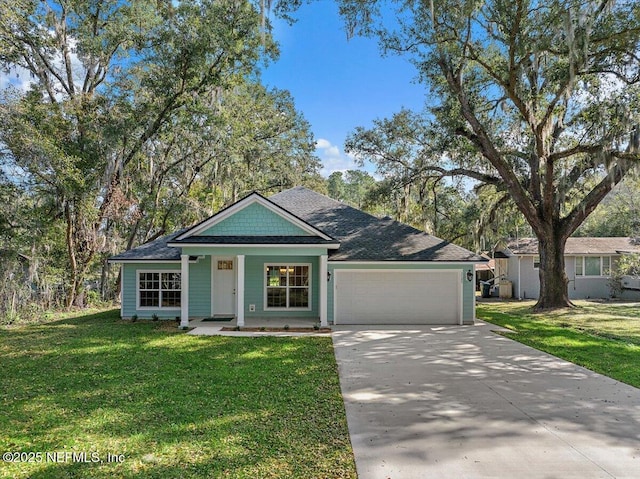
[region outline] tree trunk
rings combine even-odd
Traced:
[[[66,224],[66,239],[69,264],[69,283],[67,287],[65,302],[65,307],[70,310],[75,300],[77,292],[78,274],[75,239],[73,229],[73,222],[71,208],[68,201],[65,201],[64,209]]]
[[[534,308],[538,310],[571,307],[572,305],[568,297],[568,279],[565,270],[564,252],[565,250],[566,238],[556,232],[552,231],[543,235],[538,235],[538,245],[540,260],[539,274],[540,284],[540,292],[538,301]]]
[[[109,265],[108,260],[109,259],[105,258],[102,263],[101,271],[100,288],[100,296],[102,301],[107,301],[105,300],[111,299],[107,297],[109,288],[108,283],[109,269]]]

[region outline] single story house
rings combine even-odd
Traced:
[[[302,187],[295,187],[267,198],[257,193],[251,194],[200,223],[112,257],[109,261],[122,264],[121,313],[123,318],[138,317],[181,318],[181,326],[187,326],[190,318],[234,316],[241,327],[255,318],[307,318],[322,324],[472,324],[475,316],[474,265],[487,260],[465,249],[388,218],[381,219]]]
[[[626,237],[569,237],[565,249],[565,270],[569,280],[568,291],[570,299],[611,298],[611,288],[609,284],[612,269],[622,254],[640,253],[640,242],[632,238]],[[540,289],[538,243],[536,238],[523,238],[516,240],[511,240],[496,248],[494,255],[496,277],[511,284],[514,298],[522,299],[538,299]],[[640,300],[640,285],[628,283],[621,295],[621,299]]]

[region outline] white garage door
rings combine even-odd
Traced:
[[[335,324],[459,324],[461,316],[461,283],[459,271],[375,270],[335,270]]]

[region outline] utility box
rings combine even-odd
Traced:
[[[511,281],[503,280],[502,279],[499,283],[499,297],[502,299],[509,299],[513,297],[513,285]]]
[[[640,277],[635,277],[627,275],[626,275],[622,277],[622,285],[624,289],[629,289],[640,290]]]

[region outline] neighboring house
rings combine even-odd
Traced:
[[[565,249],[565,270],[569,280],[568,291],[570,299],[608,298],[612,295],[609,283],[611,272],[620,256],[626,253],[640,253],[640,243],[632,238],[624,237],[597,238],[589,237],[570,237],[567,241]],[[512,283],[513,294],[514,298],[539,298],[539,260],[537,239],[531,238],[522,239],[509,241],[505,246],[496,248],[494,255],[496,276],[504,278]],[[624,299],[640,299],[640,290],[632,289],[625,289],[620,296]]]
[[[109,261],[122,264],[122,317],[148,318],[154,314],[161,318],[181,317],[181,326],[187,326],[189,318],[213,317],[223,315],[235,316],[240,327],[250,320],[268,317],[289,318],[306,318],[326,324],[471,324],[475,315],[474,266],[485,259],[465,249],[390,219],[381,219],[302,187],[297,187],[266,198],[254,193],[196,225],[115,256]]]
[[[495,261],[484,253],[480,255],[488,261],[484,263],[480,263],[476,264],[475,273],[476,271],[476,290],[480,290],[481,283],[491,281],[495,276],[494,270],[495,268]]]

